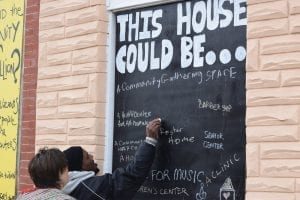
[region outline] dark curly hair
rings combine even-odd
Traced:
[[[28,169],[30,176],[34,183],[36,187],[41,188],[49,188],[54,187],[59,189],[61,187],[60,184],[60,174],[64,172],[67,168],[67,161],[63,152],[56,148],[43,148],[39,150],[39,151],[31,160],[28,165]]]

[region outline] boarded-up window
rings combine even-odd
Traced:
[[[113,168],[124,166],[132,160],[137,147],[145,139],[145,125],[152,119],[159,117],[163,119],[156,159],[147,179],[138,192],[135,199],[176,200],[188,199],[205,200],[239,200],[244,199],[245,191],[245,71],[246,49],[246,0],[229,1],[213,0],[188,1],[119,12],[116,16],[116,46],[114,136],[113,159]]]

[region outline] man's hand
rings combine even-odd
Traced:
[[[159,118],[157,118],[149,122],[147,126],[146,127],[146,136],[157,140],[159,135],[159,132],[161,124],[161,119]]]

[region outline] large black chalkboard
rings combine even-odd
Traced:
[[[243,200],[245,193],[245,71],[246,49],[246,0],[203,0],[201,1],[184,1],[157,6],[125,11],[116,13],[116,51],[115,84],[114,138],[113,157],[113,169],[127,164],[132,158],[139,144],[145,137],[145,125],[152,119],[160,116],[163,120],[163,126],[161,130],[157,156],[147,179],[136,195],[135,199],[140,200],[180,200],[184,199],[207,200]]]

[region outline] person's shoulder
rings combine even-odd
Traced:
[[[37,189],[33,191],[24,192],[17,197],[16,200],[37,200],[41,199],[46,195],[42,194],[45,190],[43,189]],[[46,191],[45,194],[48,194],[48,191]]]
[[[110,179],[110,177],[113,175],[109,173],[106,173],[102,175],[95,175],[85,180],[84,182],[105,182]]]
[[[38,200],[47,199],[64,200],[76,200],[76,199],[66,194],[64,194],[61,190],[54,188],[50,188],[52,189],[37,189],[33,191],[25,193],[19,195],[16,200]]]
[[[75,198],[66,194],[64,194],[59,197],[55,198],[55,200],[77,200]]]
[[[54,194],[55,192],[55,195],[52,196],[56,198],[53,199],[58,200],[77,200],[71,196],[68,195],[62,192],[62,190],[56,189],[51,189],[51,192]]]
[[[98,189],[101,188],[103,189],[107,187],[110,187],[110,185],[112,182],[112,174],[107,173],[107,174],[100,175],[96,175],[85,180],[80,183],[86,188],[86,187],[93,188],[91,189],[102,191]]]
[[[48,189],[39,189],[36,188],[27,190],[21,192],[16,199],[17,200],[35,200],[40,198],[42,193],[43,193]]]
[[[80,194],[84,193],[85,197],[88,197],[85,199],[93,199],[89,197],[92,196],[94,196],[96,193],[96,196],[104,197],[111,196],[112,182],[112,175],[110,174],[105,174],[101,175],[97,175],[89,178],[81,182],[76,188],[74,192],[78,194],[79,193]],[[71,195],[74,196],[75,196],[73,192]]]
[[[16,200],[25,200],[25,198],[24,194],[21,194],[17,196]]]
[[[67,195],[61,200],[76,200],[76,199],[68,195]]]

